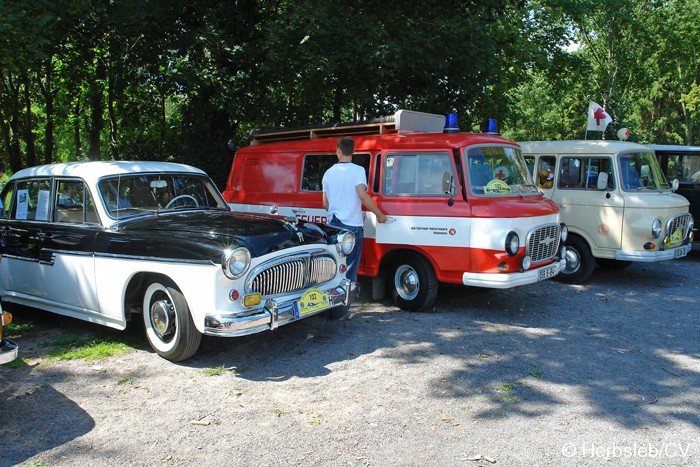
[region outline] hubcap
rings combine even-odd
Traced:
[[[174,319],[174,310],[171,304],[166,300],[158,300],[151,305],[150,312],[152,326],[156,333],[161,339],[172,331]]]
[[[396,271],[394,280],[396,289],[400,297],[406,300],[412,300],[417,296],[420,288],[420,284],[418,276],[415,270],[411,267],[407,265],[401,265]]]
[[[580,256],[577,250],[576,250],[568,246],[567,245],[567,249],[565,257],[566,261],[566,266],[565,270],[560,272],[566,274],[570,274],[575,272],[579,269],[580,265]]]

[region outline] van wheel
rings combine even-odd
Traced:
[[[566,243],[566,267],[554,278],[559,281],[570,284],[576,284],[581,283],[589,279],[593,272],[596,264],[589,247],[585,241],[581,238],[576,236],[569,236]]]
[[[202,335],[195,327],[186,301],[183,295],[170,280],[160,280],[151,283],[144,294],[143,305],[143,313],[144,323],[147,339],[154,350],[162,357],[171,361],[182,361],[194,355],[199,347]]]
[[[419,254],[410,252],[404,254],[402,258],[393,263],[390,286],[393,299],[398,307],[405,310],[420,312],[425,311],[432,306],[436,298],[438,289],[438,282],[434,271],[429,261]]]
[[[620,270],[624,269],[628,267],[632,264],[632,261],[624,261],[611,259],[601,258],[597,258],[596,261],[597,265],[602,268],[608,270]]]

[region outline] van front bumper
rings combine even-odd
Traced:
[[[548,265],[537,268],[530,269],[524,272],[510,273],[472,273],[464,272],[462,278],[463,284],[469,286],[504,289],[524,285],[535,283],[555,276],[566,267],[566,259],[561,259]]]
[[[0,364],[5,364],[11,362],[17,358],[18,352],[18,346],[12,341],[8,339],[0,339]]]
[[[649,250],[635,251],[625,251],[621,250],[616,252],[615,257],[616,260],[642,262],[655,262],[680,258],[686,256],[691,250],[691,243],[687,243],[680,246],[665,250],[647,251]]]
[[[323,290],[329,297],[331,303],[328,307],[296,317],[294,306],[296,299],[284,302],[278,302],[272,299],[266,300],[260,307],[233,313],[222,313],[206,314],[204,324],[204,334],[222,337],[233,337],[247,335],[274,329],[280,326],[312,316],[337,307],[349,305],[350,280],[344,279],[339,286],[329,289]]]

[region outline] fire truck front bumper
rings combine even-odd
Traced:
[[[522,272],[504,273],[473,273],[467,272],[463,273],[462,280],[464,285],[478,287],[503,289],[530,284],[551,278],[555,276],[566,267],[566,259],[561,259],[545,266],[530,269]]]

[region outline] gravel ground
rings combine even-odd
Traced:
[[[698,316],[700,253],[692,252],[688,258],[656,264],[635,264],[623,271],[598,271],[587,285],[571,286],[551,281],[512,290],[491,290],[442,285],[434,312],[418,314],[399,311],[388,302],[372,303],[364,295],[354,309],[362,313],[351,321],[335,322],[316,317],[266,333],[235,339],[205,338],[197,356],[181,364],[173,364],[152,353],[138,329],[120,333],[87,323],[18,307],[15,322],[40,319],[51,327],[15,338],[28,367],[0,367],[0,465],[380,465],[384,466],[507,465],[700,465],[700,323]],[[45,361],[46,342],[65,332],[121,338],[133,345],[135,352],[101,361]],[[204,370],[219,367],[231,369],[210,377]]]

